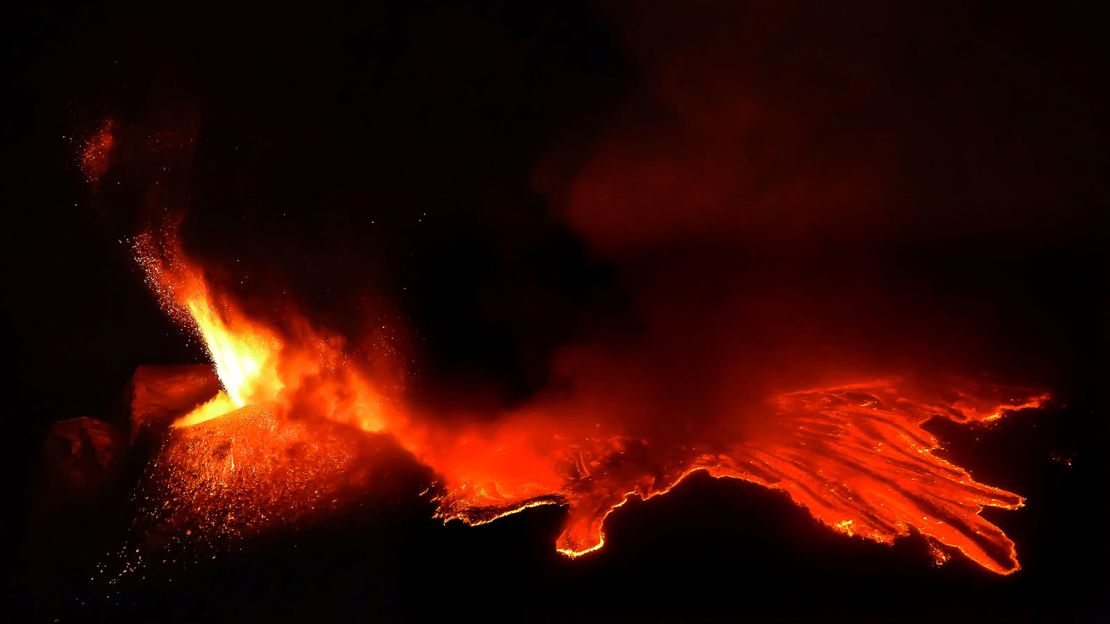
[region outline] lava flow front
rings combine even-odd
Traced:
[[[574,557],[603,547],[605,518],[632,495],[646,499],[666,493],[695,471],[743,480],[781,491],[832,530],[885,543],[916,532],[926,537],[942,559],[953,548],[991,572],[1007,574],[1020,569],[1013,545],[1002,530],[979,515],[985,506],[1015,509],[1024,502],[1018,495],[976,482],[967,471],[936,455],[938,440],[921,426],[931,418],[971,424],[994,421],[1007,411],[1039,406],[1045,394],[962,383],[932,389],[893,377],[778,394],[727,418],[671,438],[616,411],[634,412],[652,399],[648,388],[635,389],[635,400],[613,391],[619,406],[581,397],[550,396],[491,418],[441,419],[406,405],[398,379],[387,378],[351,355],[342,337],[316,327],[292,308],[272,319],[252,316],[183,252],[174,226],[138,237],[135,251],[165,309],[203,339],[223,390],[175,420],[153,472],[165,498],[157,507],[168,530],[194,530],[239,535],[329,512],[356,498],[376,476],[364,459],[399,448],[436,474],[440,517],[479,525],[535,505],[554,504],[569,508],[557,546],[559,552]]]

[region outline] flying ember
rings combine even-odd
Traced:
[[[79,164],[83,174],[88,182],[96,184],[108,169],[110,164],[109,158],[114,142],[113,128],[114,124],[113,119],[106,119],[95,133],[87,138],[79,154]]]

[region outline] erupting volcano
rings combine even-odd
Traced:
[[[1100,621],[1109,610],[1107,363],[1110,101],[1109,3],[851,3],[583,0],[556,2],[328,2],[292,5],[114,0],[89,4],[20,3],[7,23],[14,107],[3,119],[4,272],[0,335],[8,361],[5,432],[17,470],[7,470],[8,536],[16,620],[141,622],[632,621]]]
[[[234,297],[209,281],[201,267],[185,255],[173,224],[137,237],[134,250],[165,310],[203,339],[222,389],[191,409],[186,400],[153,471],[165,498],[155,507],[174,530],[239,535],[325,513],[355,499],[376,476],[365,460],[401,449],[434,472],[440,517],[479,525],[539,504],[563,505],[569,509],[556,548],[574,558],[604,547],[606,517],[632,495],[645,499],[667,493],[693,472],[744,480],[781,491],[832,530],[884,543],[916,532],[931,541],[940,560],[953,548],[992,572],[1007,574],[1020,569],[1013,544],[999,528],[980,515],[984,507],[1014,509],[1024,504],[1021,496],[983,484],[936,453],[940,442],[922,426],[934,417],[976,427],[996,420],[1013,410],[1038,407],[1048,396],[1024,390],[953,381],[931,386],[890,377],[780,393],[682,434],[638,423],[634,412],[653,399],[651,388],[610,388],[612,396],[574,396],[555,393],[491,418],[445,419],[407,407],[398,380],[375,375],[359,358],[349,355],[342,337],[316,326],[289,302],[277,319],[248,316]]]

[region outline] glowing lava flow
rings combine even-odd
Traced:
[[[556,544],[561,553],[575,557],[603,547],[605,517],[632,496],[648,499],[666,493],[692,473],[702,470],[715,477],[740,479],[783,492],[831,529],[888,544],[915,531],[962,553],[992,572],[1007,574],[1020,569],[1012,543],[999,528],[979,516],[985,506],[1015,509],[1023,503],[1021,496],[976,482],[966,471],[933,454],[939,442],[921,426],[931,418],[946,418],[958,422],[988,422],[1006,411],[1037,406],[1048,397],[1016,392],[1001,406],[961,395],[946,401],[909,398],[901,380],[891,379],[779,395],[767,403],[768,417],[736,443],[660,450],[651,440],[628,437],[581,436],[571,441],[558,434],[556,423],[525,417],[500,424],[484,446],[463,437],[460,446],[477,446],[480,467],[489,467],[484,478],[455,466],[454,474],[466,475],[443,497],[441,515],[478,525],[537,504],[557,503],[569,505],[569,518]],[[489,456],[504,455],[503,461],[525,469],[499,470],[490,464]],[[462,466],[475,466],[461,455],[454,456]],[[551,446],[539,443],[550,435]],[[505,443],[519,439],[514,449]]]
[[[173,231],[139,237],[136,248],[151,285],[176,319],[195,328],[210,353],[224,390],[179,419],[157,464],[173,509],[205,520],[166,523],[236,534],[294,520],[351,499],[367,476],[356,470],[366,453],[357,440],[375,431],[386,435],[439,476],[439,517],[478,525],[541,504],[567,505],[568,518],[555,546],[571,558],[603,547],[605,518],[632,495],[646,499],[666,493],[694,471],[743,480],[781,491],[831,529],[883,543],[917,532],[929,538],[939,559],[947,556],[938,545],[957,550],[993,573],[1008,574],[1019,568],[1013,544],[1000,529],[979,515],[985,506],[1013,509],[1023,505],[1021,496],[976,482],[965,470],[935,455],[939,441],[921,426],[934,417],[961,423],[990,422],[1010,410],[1039,406],[1046,397],[1034,393],[951,386],[944,393],[923,391],[895,378],[781,394],[765,402],[760,419],[745,418],[734,430],[697,431],[683,440],[658,439],[623,419],[611,418],[598,406],[569,399],[542,401],[492,420],[476,419],[447,424],[435,418],[414,418],[380,391],[382,384],[344,354],[342,340],[316,328],[294,313],[279,326],[247,317],[229,296],[218,291],[185,256]]]

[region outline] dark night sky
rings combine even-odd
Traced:
[[[197,139],[180,200],[188,203],[184,242],[244,295],[261,302],[289,290],[312,317],[352,337],[382,318],[406,327],[413,366],[411,393],[426,404],[522,402],[548,384],[553,356],[567,343],[638,344],[627,358],[671,353],[667,336],[690,327],[694,376],[722,364],[704,356],[705,344],[734,341],[773,365],[809,349],[810,366],[952,366],[1051,388],[1060,399],[1051,410],[1021,415],[986,435],[944,429],[950,453],[976,475],[1027,496],[1028,508],[990,516],[1016,540],[1025,570],[1010,578],[994,578],[964,561],[931,568],[923,544],[910,539],[890,549],[831,534],[779,496],[745,485],[698,478],[665,498],[628,505],[609,520],[610,545],[596,557],[568,563],[550,551],[560,511],[548,508],[477,529],[438,526],[422,507],[358,516],[239,553],[106,602],[78,608],[80,564],[105,548],[100,528],[51,568],[25,539],[35,530],[20,511],[4,514],[10,585],[38,618],[193,618],[382,619],[516,615],[530,607],[556,620],[673,619],[686,615],[767,620],[849,615],[876,621],[947,619],[1092,620],[1107,616],[1106,366],[1109,52],[1104,44],[1107,10],[1098,3],[930,3],[930,8],[881,3],[558,3],[322,2],[296,11],[263,4],[122,2],[79,4],[30,3],[3,20],[8,112],[1,118],[4,268],[0,332],[11,369],[5,375],[9,497],[26,507],[36,487],[37,456],[50,422],[82,415],[124,421],[127,382],[138,364],[204,361],[202,350],[160,312],[122,242],[149,220],[139,158],[112,168],[94,195],[76,166],[76,145],[110,116],[133,138],[165,128],[195,127]],[[1061,452],[1076,459],[1070,469],[1050,459]],[[738,300],[742,329],[727,321]]]

